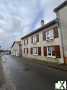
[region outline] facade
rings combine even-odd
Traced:
[[[57,20],[54,20],[50,22],[45,25],[43,25],[35,31],[21,38],[22,50],[22,56],[24,57],[37,59],[40,60],[38,59],[52,62],[64,63],[62,49],[61,43],[60,28],[59,28]]]
[[[15,41],[12,46],[11,49],[11,55],[20,56],[22,55],[21,42],[22,41]]]
[[[67,0],[65,0],[61,5],[56,8],[54,9],[56,10],[54,10],[56,14],[59,21],[59,24],[61,35],[62,44],[63,54],[65,64],[67,64]]]

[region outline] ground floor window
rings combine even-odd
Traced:
[[[60,55],[60,46],[46,46],[48,47],[44,47],[44,56],[50,57],[54,57],[58,58],[62,57]]]
[[[24,48],[24,54],[28,54],[28,48]]]
[[[39,55],[40,57],[41,53],[41,47],[34,47],[29,50],[31,50],[31,54],[35,55]]]
[[[38,49],[39,48],[35,47],[33,49],[33,55],[38,55]]]
[[[47,47],[47,56],[50,57],[55,56],[55,48],[53,47]]]

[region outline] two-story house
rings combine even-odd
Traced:
[[[44,25],[43,25],[35,31],[30,33],[30,34],[27,35],[21,38],[22,48],[22,56],[29,58],[39,59],[38,60],[41,59],[39,60],[43,60],[53,62],[64,63],[62,49],[61,45],[60,28],[59,28],[57,20],[56,19],[52,21]]]

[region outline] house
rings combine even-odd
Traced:
[[[22,56],[22,52],[21,45],[21,41],[14,41],[13,45],[12,43],[11,51],[11,55],[20,56]]]
[[[67,0],[65,0],[63,3],[56,8],[55,7],[54,11],[56,14],[57,18],[59,22],[59,26],[61,35],[62,45],[63,53],[64,63],[67,64]]]
[[[53,62],[64,63],[63,56],[63,52],[61,51],[63,51],[62,47],[61,36],[59,25],[57,21],[57,19],[54,20],[44,25],[43,20],[41,24],[43,25],[35,31],[30,33],[30,34],[27,35],[21,38],[22,50],[22,56],[28,58],[34,58],[35,59],[48,61]]]

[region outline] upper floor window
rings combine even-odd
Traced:
[[[24,45],[27,45],[28,43],[28,39],[24,40]]]
[[[58,37],[58,27],[54,27],[53,29],[45,32],[44,30],[43,34],[43,40],[51,40]]]
[[[53,30],[49,30],[51,31],[47,31],[46,34],[46,40],[49,40],[54,39],[54,35]]]
[[[31,43],[34,43],[39,42],[39,34],[37,34],[31,37]]]

